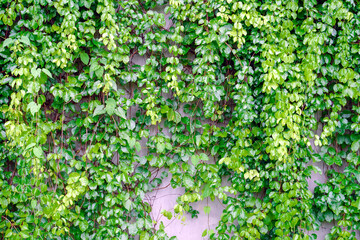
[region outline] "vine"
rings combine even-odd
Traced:
[[[170,177],[170,188],[185,188],[172,211],[163,210],[162,215],[170,220],[176,218],[183,219],[188,212],[194,218],[199,212],[190,205],[198,201],[220,200],[225,207],[217,227],[202,232],[209,239],[316,239],[316,234],[308,234],[312,230],[318,230],[322,222],[333,222],[333,226],[326,239],[357,239],[356,232],[360,230],[360,170],[359,165],[360,133],[360,2],[356,0],[297,1],[221,0],[131,0],[123,1],[101,0],[16,0],[1,0],[0,5],[0,108],[0,238],[6,239],[176,239],[167,235],[162,219],[151,217],[152,203],[146,195],[158,190],[166,177]],[[309,189],[308,180],[314,172],[322,172],[312,162],[322,162],[327,165],[327,182],[318,183],[313,194]],[[211,206],[205,206],[204,213],[211,214]]]

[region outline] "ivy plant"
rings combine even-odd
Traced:
[[[158,190],[166,177],[171,178],[169,187],[185,189],[172,210],[162,210],[162,216],[168,219],[194,217],[201,211],[211,215],[211,208],[194,209],[192,203],[205,200],[220,200],[225,206],[217,227],[203,231],[202,237],[221,240],[238,239],[310,240],[318,237],[309,230],[318,230],[322,222],[333,222],[334,226],[325,239],[357,239],[356,232],[360,230],[360,104],[360,2],[356,0],[240,0],[130,0],[124,1],[102,0],[0,0],[0,216],[0,239],[177,239],[167,235],[162,220],[151,218],[152,204],[147,198],[147,194]],[[309,189],[308,179],[320,170],[312,162],[324,162],[326,182],[318,183],[313,194]]]

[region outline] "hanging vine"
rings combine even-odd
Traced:
[[[158,188],[169,174],[171,188],[185,188],[172,211],[161,211],[165,218],[182,218],[189,212],[193,218],[199,213],[190,205],[198,201],[219,199],[226,206],[217,227],[203,231],[203,237],[210,239],[317,239],[309,230],[318,230],[322,221],[333,222],[334,226],[325,239],[357,239],[356,232],[360,230],[360,162],[359,158],[360,138],[360,2],[356,0],[299,1],[221,0],[131,0],[123,1],[101,0],[16,0],[1,0],[0,5],[0,110],[0,239],[150,239],[176,239],[176,236],[167,236],[164,224],[151,216],[152,204],[145,196]],[[322,161],[328,166],[326,182],[318,184],[312,194],[307,179],[320,170],[313,162]],[[202,211],[211,215],[211,208],[207,205]],[[139,64],[138,58],[145,59],[144,64]]]

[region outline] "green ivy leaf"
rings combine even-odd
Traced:
[[[52,77],[52,75],[50,71],[44,68],[43,67],[42,72],[44,72],[48,77]]]
[[[332,222],[333,220],[333,213],[331,211],[327,211],[324,213],[324,217],[327,222]]]
[[[33,150],[34,155],[38,158],[42,158],[44,157],[44,153],[41,147],[34,147]]]
[[[194,166],[195,164],[195,166],[198,165],[200,159],[199,155],[193,155],[191,158],[191,160]]]
[[[138,232],[138,230],[136,224],[134,224],[130,223],[128,227],[129,234],[134,235]]]
[[[170,211],[162,210],[163,211],[161,213],[169,220],[173,219],[172,218],[172,213]]]
[[[136,142],[135,143],[135,147],[137,152],[140,152],[141,150],[141,145],[138,141]]]
[[[116,105],[116,101],[112,98],[108,98],[110,99],[106,100],[106,111],[111,117],[114,114]]]
[[[37,205],[37,201],[33,199],[32,201],[31,199],[31,206],[34,210],[35,209]]]
[[[204,161],[208,161],[209,159],[209,157],[204,153],[200,153],[199,155],[200,159]]]
[[[142,231],[140,235],[140,240],[149,240],[150,238],[150,236],[148,232],[144,231]]]
[[[163,153],[165,149],[165,144],[161,142],[162,143],[158,143],[157,146],[157,150],[159,153]]]
[[[36,78],[40,77],[41,71],[41,69],[36,69],[36,67],[33,67],[31,70],[31,74],[32,74],[34,78]]]
[[[27,36],[23,36],[18,40],[21,42],[29,46],[30,46],[30,41],[28,37]]]
[[[326,164],[329,165],[329,166],[334,164],[334,161],[335,159],[327,154],[325,154],[323,159]]]
[[[13,234],[13,233],[10,228],[6,230],[5,235],[6,238],[10,238]]]
[[[134,147],[136,143],[136,139],[132,137],[128,139],[128,141],[130,148],[133,148]]]
[[[98,105],[95,109],[93,115],[94,116],[100,115],[105,113],[107,111],[104,109],[104,105]]]
[[[123,108],[119,106],[119,107],[116,108],[114,112],[116,115],[124,119],[127,119],[126,114]]]
[[[189,189],[192,189],[194,186],[194,182],[193,178],[188,175],[185,175],[183,178],[183,182],[185,187]]]
[[[84,232],[88,229],[89,225],[87,221],[80,221],[79,226],[80,230],[83,232]]]
[[[73,172],[69,175],[68,184],[72,184],[78,182],[78,181],[80,178],[80,174],[76,172]]]
[[[5,209],[7,208],[8,204],[9,204],[7,199],[5,198],[0,198],[0,203],[2,208]]]
[[[90,71],[93,72],[94,72],[100,69],[100,64],[99,66],[98,62],[92,62],[90,66]]]
[[[96,76],[100,79],[102,79],[104,71],[104,69],[105,68],[101,67],[95,71]]]
[[[351,203],[351,207],[352,206],[358,209],[359,211],[360,209],[360,198],[357,199],[357,200]]]
[[[38,113],[41,107],[42,106],[34,102],[30,102],[27,106],[27,109],[30,110],[30,111],[33,116],[37,113]]]
[[[209,206],[204,206],[204,212],[205,214],[209,214],[211,210],[211,207]]]
[[[80,52],[80,58],[82,62],[86,65],[89,63],[89,55],[86,53],[82,52],[81,54]]]
[[[351,146],[351,150],[354,152],[357,152],[359,150],[360,144],[360,140],[357,140],[353,142]]]
[[[210,185],[211,184],[206,184],[204,187],[202,196],[204,197],[202,198],[206,198],[209,197],[212,192]]]
[[[131,200],[129,200],[129,199],[125,201],[124,204],[125,209],[130,210],[131,208],[132,203]]]
[[[334,163],[339,166],[342,166],[343,162],[340,156],[334,156],[333,159],[334,159]]]
[[[4,40],[2,46],[4,48],[5,48],[14,42],[15,40],[11,38],[8,38]]]
[[[180,113],[179,113],[175,111],[175,118],[174,119],[175,123],[180,123],[181,122],[181,118],[182,118]]]

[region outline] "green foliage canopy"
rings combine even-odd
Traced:
[[[307,230],[318,229],[322,221],[337,221],[326,239],[356,239],[355,230],[360,230],[360,170],[359,166],[360,130],[360,6],[359,0],[276,0],[169,0],[133,0],[123,1],[101,0],[0,0],[0,79],[1,127],[0,142],[0,236],[4,239],[94,239],[168,239],[162,223],[155,222],[150,216],[151,206],[145,198],[147,193],[157,189],[170,171],[172,188],[185,187],[185,193],[179,197],[173,212],[163,211],[165,218],[182,217],[186,211],[196,215],[191,203],[209,198],[222,200],[226,207],[216,229],[207,229],[202,235],[212,239],[295,239],[316,239]],[[312,195],[306,179],[319,170],[311,161],[323,161],[329,166],[327,182],[318,184]],[[134,65],[134,57],[146,57],[144,66]],[[173,23],[167,25],[162,5]],[[203,212],[212,214],[208,205]],[[314,139],[315,146],[311,146],[310,139]]]

